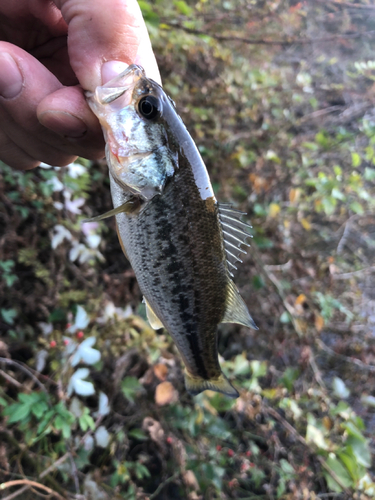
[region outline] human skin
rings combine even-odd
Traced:
[[[41,161],[57,166],[63,166],[73,162],[78,155],[92,160],[104,157],[104,142],[100,125],[86,103],[83,90],[93,90],[118,74],[130,64],[135,63],[142,65],[149,77],[160,82],[160,78],[146,28],[136,0],[0,0],[0,160],[17,169],[28,169],[36,167]]]

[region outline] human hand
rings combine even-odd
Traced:
[[[0,0],[0,160],[17,169],[31,169],[42,161],[57,166],[69,165],[77,156],[93,159],[103,158],[104,154],[104,143],[100,125],[86,103],[83,90],[92,90],[111,79],[132,63],[138,63],[144,67],[148,76],[160,82],[160,78],[146,28],[136,0],[40,0]]]

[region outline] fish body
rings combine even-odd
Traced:
[[[89,105],[101,122],[106,140],[106,156],[109,168],[111,191],[114,208],[109,214],[116,216],[118,234],[123,249],[132,266],[145,299],[148,318],[154,328],[164,327],[171,335],[177,346],[185,365],[185,382],[188,391],[194,395],[208,388],[234,397],[239,394],[223,374],[218,361],[217,327],[220,322],[236,322],[256,329],[256,327],[231,278],[229,266],[234,267],[247,234],[237,212],[227,205],[220,207],[215,198],[206,168],[194,143],[177,113],[173,103],[159,85],[146,77],[142,68],[133,65],[120,75],[88,96]]]

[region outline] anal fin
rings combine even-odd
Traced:
[[[243,325],[249,327],[253,329],[258,330],[258,328],[255,323],[250,314],[246,305],[233,282],[230,280],[229,282],[226,309],[224,316],[221,323],[234,323]]]
[[[200,377],[196,377],[192,375],[185,369],[185,385],[188,392],[193,396],[197,395],[205,390],[209,390],[221,393],[227,396],[234,398],[239,398],[239,393],[232,385],[222,372],[217,379],[211,379],[207,380]]]
[[[156,330],[160,329],[165,327],[164,326],[151,307],[145,297],[143,297],[143,302],[144,302],[146,306],[146,310],[147,318],[149,322],[151,327],[155,330]]]

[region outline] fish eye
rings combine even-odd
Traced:
[[[149,120],[156,118],[160,113],[160,104],[158,99],[151,95],[149,95],[144,97],[139,101],[138,106],[138,110],[141,115],[145,118]]]

